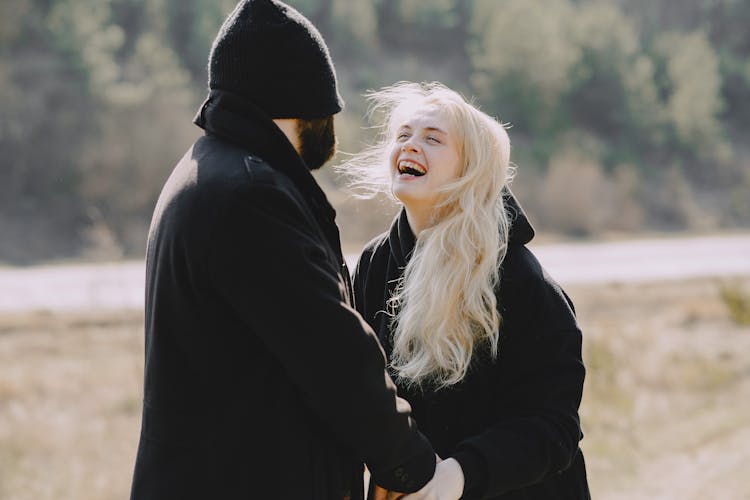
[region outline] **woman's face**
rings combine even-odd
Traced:
[[[398,120],[390,158],[391,184],[392,192],[409,210],[423,212],[432,211],[445,195],[438,190],[460,176],[462,159],[458,138],[441,110],[433,105],[422,105],[403,114],[403,119]]]

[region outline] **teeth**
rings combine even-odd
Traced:
[[[399,162],[398,167],[400,173],[404,173],[410,170],[415,171],[420,175],[426,174],[426,169],[420,165],[412,161],[408,160],[403,160]]]

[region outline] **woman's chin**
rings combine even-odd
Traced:
[[[409,211],[413,213],[425,213],[434,211],[435,209],[436,200],[432,197],[428,196],[419,196],[419,193],[410,192],[406,190],[399,191],[394,189],[393,193],[394,197]]]
[[[419,204],[420,197],[415,193],[411,190],[403,186],[394,185],[392,188],[392,192],[395,198],[401,202],[405,207],[409,208],[413,205]]]

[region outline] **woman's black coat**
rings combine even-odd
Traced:
[[[334,212],[309,171],[281,131],[254,106],[230,94],[212,90],[196,121],[206,131],[174,169],[162,192],[155,211],[148,240],[145,317],[146,351],[143,420],[131,495],[132,499],[327,499],[362,496],[362,461],[366,461],[376,481],[389,488],[415,490],[431,478],[435,464],[433,449],[410,418],[408,405],[396,399],[396,390],[385,371],[385,357],[373,332],[350,305],[349,275],[342,259]]]
[[[577,325],[572,304],[560,287],[551,279],[525,245],[533,236],[533,230],[513,197],[507,196],[509,206],[515,214],[508,251],[501,267],[498,306],[502,316],[498,357],[493,362],[484,349],[475,354],[469,374],[460,384],[440,391],[410,389],[399,384],[399,395],[410,401],[414,417],[441,457],[455,457],[465,474],[464,498],[532,499],[545,500],[577,500],[589,498],[584,461],[578,443],[582,437],[578,414],[585,372],[581,354],[581,333]],[[388,232],[375,239],[364,250],[355,273],[354,287],[356,307],[377,333],[389,357],[392,345],[385,303],[399,279],[415,245],[415,239],[403,210]]]

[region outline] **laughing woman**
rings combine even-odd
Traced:
[[[589,499],[584,460],[578,443],[582,437],[578,413],[585,373],[581,355],[581,336],[570,300],[526,247],[535,232],[507,188],[512,172],[509,163],[510,140],[502,125],[441,84],[401,83],[372,94],[373,110],[384,115],[382,141],[341,166],[356,187],[391,193],[403,207],[389,231],[372,241],[364,250],[356,270],[354,283],[356,308],[379,335],[401,396],[410,402],[416,420],[442,459],[433,480],[421,491],[404,498],[468,498],[570,500]],[[370,494],[376,498],[397,498],[396,494],[375,488]]]

